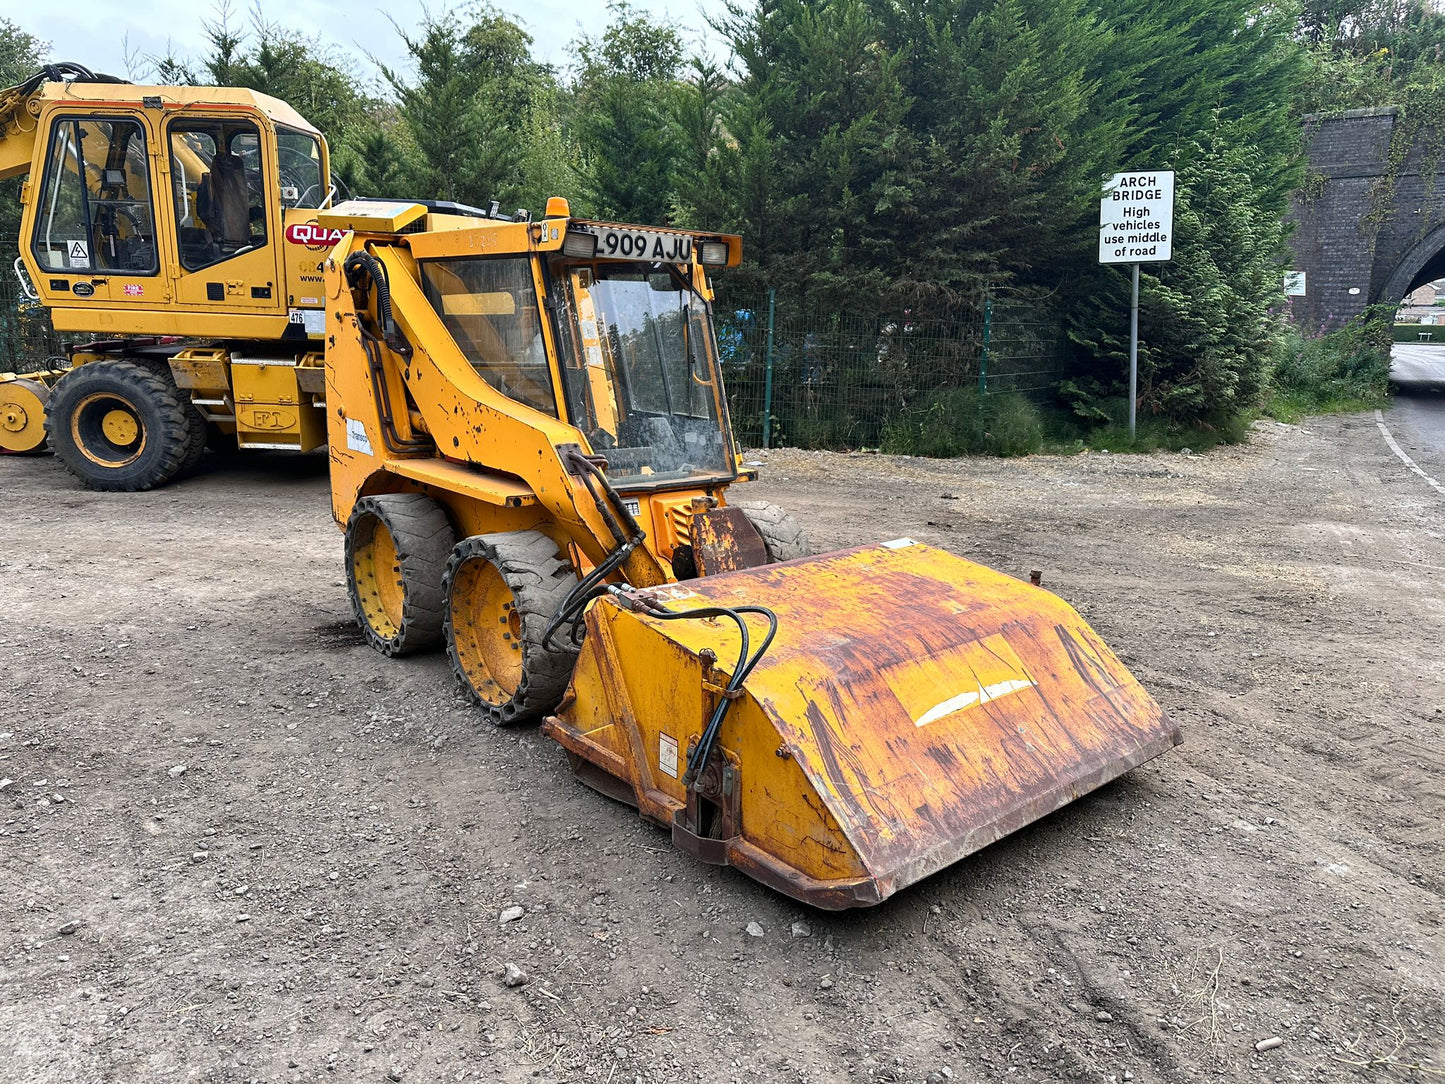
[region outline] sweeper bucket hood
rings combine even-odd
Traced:
[[[570,690],[545,729],[567,749],[579,777],[671,829],[676,843],[705,861],[731,865],[794,898],[829,910],[873,904],[1117,777],[1182,740],[1161,709],[1074,610],[1049,592],[939,550],[905,540],[602,598],[586,614],[586,636]],[[739,657],[741,635],[732,620],[663,620],[646,609],[659,605],[669,610],[766,605],[777,615],[777,636],[729,706],[703,770],[689,780],[688,766]],[[750,616],[754,646],[767,627]]]

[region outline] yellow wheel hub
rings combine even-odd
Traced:
[[[116,408],[107,412],[102,419],[102,430],[108,440],[117,445],[128,445],[134,442],[138,436],[140,427],[134,415],[123,408]]]
[[[144,452],[147,442],[147,435],[138,410],[130,401],[113,392],[97,391],[82,398],[71,413],[70,426],[72,441],[79,452],[92,463],[108,469],[122,468],[136,461]]]
[[[36,380],[22,379],[0,381],[0,452],[16,453],[33,452],[43,447],[45,439],[44,424],[45,405],[48,395],[46,387]]]
[[[392,639],[399,634],[403,619],[404,587],[400,560],[391,534],[377,518],[371,517],[363,527],[353,557],[353,574],[366,619],[371,628],[383,639]]]
[[[461,566],[454,576],[451,598],[451,626],[457,659],[473,689],[483,701],[498,705],[508,703],[517,691],[523,674],[522,621],[511,592],[498,569],[486,559],[473,559]]]

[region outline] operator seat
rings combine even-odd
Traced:
[[[230,251],[250,245],[249,211],[250,197],[246,182],[244,161],[240,156],[227,152],[216,154],[198,196],[198,207],[211,233],[214,242],[224,251]]]

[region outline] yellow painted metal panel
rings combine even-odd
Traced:
[[[317,212],[317,220],[320,225],[330,228],[367,233],[397,233],[428,214],[424,205],[407,201],[348,200],[330,208]]]
[[[269,363],[232,358],[232,378],[238,445],[291,445],[304,452],[325,443],[325,426],[319,411],[298,388],[295,363],[291,361]]]
[[[229,351],[223,348],[192,348],[181,351],[170,358],[170,366],[175,380],[179,388],[206,393],[213,393],[218,396],[229,392]]]
[[[385,465],[388,471],[424,484],[493,504],[517,508],[537,504],[536,499],[529,487],[519,482],[479,471],[464,465],[433,458],[394,459]]]
[[[736,760],[741,790],[741,833],[727,845],[727,861],[789,893],[827,907],[875,902],[1040,817],[1178,743],[1178,730],[1077,613],[1050,593],[945,552],[911,543],[846,551],[651,589],[644,593],[677,610],[703,606],[768,605],[779,617],[779,633],[726,718],[718,744]],[[590,611],[583,659],[597,652],[595,632],[606,628],[622,670],[644,749],[681,724],[681,749],[701,730],[699,657],[708,649],[730,671],[740,647],[735,625],[725,620],[662,621],[603,600]],[[586,758],[586,735],[619,713],[597,676],[600,666],[578,668],[572,696],[551,727],[573,752]],[[682,789],[663,778],[661,787],[680,801]]]

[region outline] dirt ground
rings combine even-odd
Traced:
[[[10,1081],[800,1081],[1091,1081],[1421,1079],[1445,1075],[1445,665],[1445,503],[1390,455],[1369,415],[1260,427],[1251,444],[1208,454],[945,461],[774,451],[752,493],[794,508],[822,549],[909,535],[1026,578],[1031,568],[1086,616],[1184,728],[1183,747],[868,912],[811,913],[731,871],[703,867],[671,847],[665,834],[573,780],[560,751],[535,731],[479,727],[440,656],[388,662],[363,646],[350,621],[322,459],[211,457],[198,476],[147,495],[96,495],[79,490],[52,459],[0,460],[0,681],[0,909],[0,1063]],[[508,962],[531,976],[516,989],[500,981]]]

